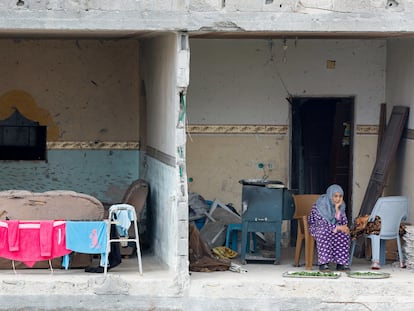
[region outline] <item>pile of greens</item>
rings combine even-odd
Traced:
[[[338,273],[334,272],[330,272],[312,271],[299,271],[297,272],[293,272],[289,273],[290,275],[303,276],[307,276],[312,277],[310,276],[317,277],[329,277],[338,276]]]
[[[367,271],[365,272],[351,272],[350,274],[354,276],[378,276],[382,275],[382,273],[374,272]]]

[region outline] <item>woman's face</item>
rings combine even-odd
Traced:
[[[343,200],[343,195],[341,193],[337,192],[333,194],[333,203],[336,205],[341,204]]]

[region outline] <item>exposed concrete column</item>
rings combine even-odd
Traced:
[[[179,228],[178,233],[177,247],[178,255],[178,275],[181,280],[183,287],[187,287],[189,283],[189,277],[188,268],[189,264],[188,255],[188,197],[187,180],[186,157],[186,98],[187,88],[189,84],[190,56],[188,34],[184,33],[179,33],[177,37],[177,75],[176,79],[177,87],[177,114],[176,133],[177,151],[176,156],[179,174],[177,209],[178,223]]]

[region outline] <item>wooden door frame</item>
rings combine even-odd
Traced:
[[[329,99],[341,101],[350,105],[350,116],[351,126],[349,158],[348,186],[347,201],[347,213],[348,221],[351,222],[352,221],[353,209],[352,198],[353,200],[353,173],[354,151],[354,145],[355,135],[354,131],[355,123],[355,116],[354,112],[355,108],[355,96],[293,96],[288,99],[290,106],[290,124],[291,124],[289,133],[290,137],[289,139],[290,143],[289,154],[289,174],[290,186],[292,186],[293,160],[293,127],[295,126],[293,123],[293,105],[296,100],[303,100],[310,99],[314,100],[320,98],[325,100]],[[293,189],[293,193],[294,192],[299,189]]]

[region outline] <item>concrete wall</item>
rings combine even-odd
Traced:
[[[414,62],[413,58],[414,44],[414,39],[391,39],[387,41],[387,62],[386,97],[388,116],[390,115],[392,106],[397,105],[407,106],[411,108],[414,106],[413,91],[412,85],[414,78]],[[414,114],[410,113],[407,125],[409,129],[414,129]]]
[[[5,33],[25,33],[70,34],[74,31],[90,36],[97,32],[103,32],[110,35],[119,32],[130,37],[136,37],[142,31],[182,31],[197,32],[234,31],[240,33],[246,31],[283,32],[291,34],[296,31],[311,32],[394,32],[414,31],[414,22],[412,18],[413,0],[388,1],[384,0],[355,1],[349,0],[301,0],[285,0],[281,1],[263,0],[252,1],[246,0],[154,0],[127,0],[123,1],[99,0],[67,1],[60,0],[16,1],[2,1],[0,8],[0,30]]]
[[[290,111],[286,96],[355,96],[354,177],[354,205],[357,209],[363,197],[376,153],[377,130],[380,104],[385,100],[385,84],[386,46],[384,40],[287,40],[285,48],[282,40],[213,40],[191,39],[191,80],[188,99],[188,121],[193,132],[187,143],[188,153],[187,160],[190,191],[199,193],[208,199],[218,198],[225,202],[231,202],[240,209],[241,186],[237,181],[242,178],[260,178],[265,175],[289,184],[289,139]],[[327,69],[327,60],[335,60],[337,66],[333,69]],[[265,170],[258,167],[259,162],[265,164]]]
[[[44,125],[59,127],[57,135],[49,133],[48,141],[114,141],[122,139],[126,141],[136,141],[138,136],[138,122],[137,124],[139,90],[138,57],[139,45],[137,40],[114,41],[82,40],[0,40],[0,64],[2,72],[0,90],[0,99],[2,103],[1,116],[11,113],[11,107],[17,104],[22,106],[28,114],[34,115],[38,109],[42,109],[49,118],[39,116],[42,122],[50,122]],[[11,92],[17,89],[21,92]]]
[[[142,58],[145,62],[144,74],[145,94],[146,101],[147,145],[166,154],[174,156],[176,151],[176,142],[174,129],[177,121],[175,117],[176,113],[174,103],[171,101],[176,98],[176,78],[175,73],[177,64],[176,57],[176,44],[174,35],[165,35],[160,39],[145,40],[143,48],[143,53]]]
[[[252,1],[246,0],[157,0],[145,0],[141,1],[131,0],[125,0],[120,3],[116,1],[106,0],[63,1],[61,0],[39,0],[34,2],[26,0],[18,6],[16,1],[5,1],[0,4],[0,9],[6,10],[11,9],[52,10],[97,10],[108,11],[112,10],[121,11],[141,10],[158,11],[184,11],[189,10],[207,12],[223,10],[230,11],[252,11],[295,12],[299,11],[314,12],[322,11],[331,12],[347,12],[347,13],[371,10],[381,11],[382,10],[408,10],[414,7],[414,3],[410,0],[402,1],[395,1],[373,0],[357,3],[351,0],[300,0],[302,1],[290,0],[279,1],[269,0]]]
[[[182,286],[188,277],[188,212],[185,167],[181,166],[185,159],[181,157],[180,147],[185,141],[184,127],[180,123],[180,93],[188,84],[188,69],[188,57],[180,57],[183,49],[188,53],[188,48],[182,46],[182,40],[186,41],[186,36],[182,37],[172,33],[143,40],[142,49],[142,59],[145,63],[143,75],[143,80],[145,87],[146,116],[147,121],[145,153],[143,160],[142,178],[148,180],[150,185],[151,208],[153,215],[153,248],[157,257],[178,273],[177,283]]]
[[[0,189],[23,189],[35,191],[43,191],[55,189],[65,189],[89,193],[106,202],[119,202],[128,185],[139,176],[139,124],[138,120],[140,95],[138,59],[139,55],[139,43],[135,40],[114,41],[80,40],[0,40],[0,66],[2,74],[0,78],[0,119],[5,119],[13,113],[15,107],[26,117],[47,126],[48,162],[15,162],[1,161],[0,166],[1,172]]]
[[[404,195],[409,197],[411,201],[411,209],[409,222],[413,223],[414,219],[414,210],[413,206],[414,198],[412,187],[414,180],[413,176],[414,170],[413,160],[414,154],[414,137],[413,133],[414,123],[414,117],[413,113],[414,105],[414,92],[412,87],[414,80],[414,61],[413,57],[414,49],[414,39],[401,40],[396,39],[387,41],[387,85],[386,94],[387,110],[389,114],[392,110],[392,106],[397,105],[410,107],[410,113],[407,126],[408,130],[400,145],[392,174],[385,192],[389,195]]]
[[[285,96],[330,96],[337,95],[342,96],[357,95],[355,115],[357,124],[377,124],[380,105],[384,100],[386,43],[382,40],[286,40],[286,47],[282,40],[221,40],[191,39],[191,84],[189,90],[189,109],[188,116],[190,124],[271,124],[284,125],[289,124],[289,106]],[[327,60],[336,60],[336,66],[333,70],[327,68]],[[236,105],[237,111],[233,110]]]

